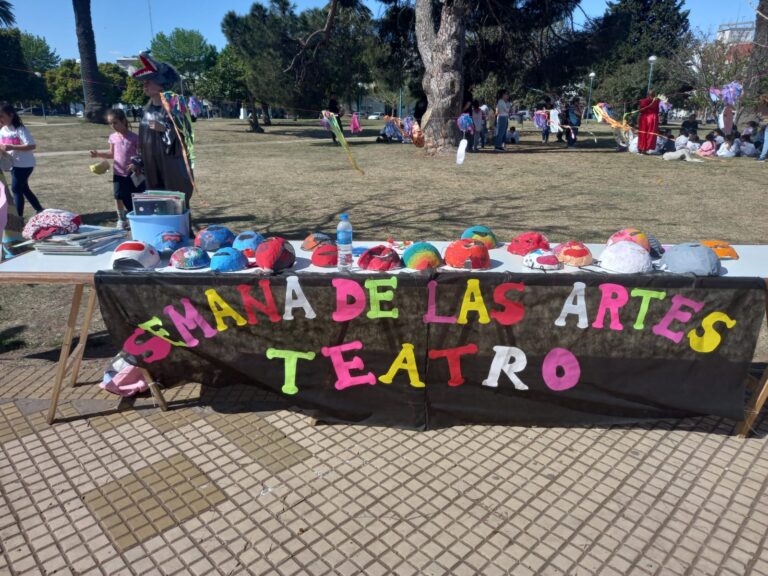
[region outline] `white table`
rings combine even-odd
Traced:
[[[0,263],[0,283],[55,284],[74,284],[74,291],[53,387],[51,402],[47,416],[49,424],[54,421],[62,383],[68,371],[72,368],[71,385],[76,384],[96,302],[96,292],[93,286],[95,272],[111,269],[111,250],[92,256],[52,256],[33,251]],[[757,277],[765,280],[768,288],[768,245],[733,245],[741,259],[723,261],[724,277]],[[505,245],[490,251],[492,265],[491,269],[471,271],[472,274],[503,272],[539,274],[543,272],[527,268],[522,265],[523,257],[508,253]],[[745,412],[745,419],[738,427],[740,437],[746,436],[768,398],[768,368],[761,377],[750,384],[756,388]],[[296,274],[309,273],[335,273],[336,269],[316,267],[310,264],[311,253],[301,250],[301,241],[292,241],[297,257]],[[83,292],[86,285],[91,287],[81,328],[78,346],[71,350],[80,310]],[[151,391],[163,410],[168,409],[161,392],[149,375],[145,372]],[[581,272],[579,268],[565,266],[562,270],[545,272],[549,274],[563,274]],[[587,244],[594,257],[598,258],[605,245],[599,244]],[[374,241],[357,241],[355,247],[371,247],[381,243]],[[450,242],[436,241],[432,244],[442,253]],[[407,274],[413,272],[406,269],[390,271],[395,274]],[[235,274],[258,274],[258,270],[240,272]],[[594,267],[589,268],[596,273],[605,273]],[[366,271],[353,268],[357,272],[366,273]],[[446,266],[443,270],[455,270]],[[768,319],[768,305],[765,313]]]

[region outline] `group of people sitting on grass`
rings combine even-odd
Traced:
[[[765,150],[765,128],[759,130],[758,122],[750,121],[742,133],[735,129],[726,134],[723,130],[718,128],[701,137],[696,130],[690,129],[684,126],[680,128],[676,137],[671,129],[662,129],[657,136],[655,150],[647,151],[646,154],[661,156],[665,160],[675,160],[700,161],[704,158],[718,157],[720,158],[749,157],[764,161],[766,157]],[[639,153],[638,146],[639,135],[637,127],[633,125],[629,133],[628,141],[625,145],[619,144],[617,151],[627,150],[631,153]]]

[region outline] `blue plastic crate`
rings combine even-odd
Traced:
[[[130,223],[132,237],[134,240],[151,243],[155,240],[156,236],[160,233],[171,230],[178,232],[184,235],[185,239],[189,239],[190,232],[189,223],[189,211],[179,215],[146,215],[148,216],[137,215],[133,212],[128,213],[127,217]]]

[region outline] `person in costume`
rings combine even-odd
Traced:
[[[138,154],[138,135],[132,131],[125,112],[120,109],[113,109],[108,111],[106,117],[108,123],[115,131],[108,137],[109,151],[90,150],[91,158],[113,159],[113,192],[118,220],[116,227],[121,230],[130,227],[126,217],[127,212],[133,211],[132,194],[144,192],[145,188],[144,182],[137,178],[138,185],[134,182],[133,173],[134,167],[131,163],[131,159]]]
[[[656,142],[659,125],[659,120],[660,100],[655,96],[655,92],[651,89],[646,98],[639,100],[639,123],[638,127],[639,131],[638,151],[641,153],[648,153],[653,152],[656,148]]]
[[[184,192],[187,208],[194,190],[192,169],[194,159],[191,149],[194,139],[186,104],[181,96],[168,92],[180,78],[178,72],[169,64],[157,61],[146,52],[139,55],[143,67],[132,74],[135,78],[143,82],[144,92],[150,99],[145,107],[139,126],[138,150],[140,161],[136,162],[146,179],[146,189]],[[171,104],[169,97],[176,103]]]
[[[0,108],[0,153],[9,156],[11,160],[11,166],[10,170],[12,179],[11,185],[16,211],[19,217],[23,217],[25,199],[29,202],[35,211],[39,213],[44,209],[29,186],[28,181],[36,165],[35,157],[33,152],[36,147],[35,141],[13,106],[6,104]]]

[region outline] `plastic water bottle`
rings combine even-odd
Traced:
[[[338,269],[343,271],[351,269],[353,258],[352,252],[353,232],[352,225],[347,214],[341,214],[337,229],[336,237],[338,252]]]

